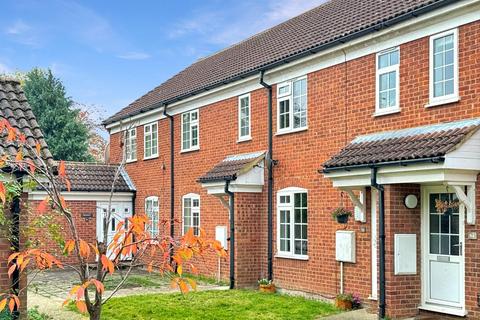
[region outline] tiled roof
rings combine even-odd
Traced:
[[[249,153],[248,154],[232,155],[227,157],[219,163],[217,164],[209,171],[204,175],[197,180],[202,183],[219,181],[226,180],[235,180],[239,175],[248,171],[264,159],[265,155],[264,150],[259,152]]]
[[[49,150],[41,130],[38,124],[19,82],[9,78],[0,77],[0,119],[7,119],[11,126],[16,129],[26,137],[26,142],[35,149],[37,142],[41,145],[41,155],[48,165],[54,166],[53,157]],[[7,141],[7,134],[5,133],[0,138],[0,155],[8,155],[14,157],[18,154],[18,144],[14,141]],[[24,149],[24,156],[28,159],[28,154]]]
[[[111,192],[113,182],[119,166],[115,165],[91,163],[71,162],[66,162],[66,174],[71,184],[71,191],[104,192]],[[117,180],[116,181],[114,191],[117,192],[131,192],[135,191],[135,187],[129,177],[125,170],[121,169]],[[61,189],[66,190],[66,186],[64,184]]]
[[[480,128],[480,118],[453,122],[419,127],[360,136],[356,138],[323,165],[324,169],[328,169],[335,168],[358,165],[370,165],[388,162],[399,161],[406,161],[442,157],[455,149],[468,137]]]
[[[450,0],[332,0],[311,10],[194,63],[171,78],[127,106],[117,113],[106,120],[104,124],[115,122],[130,116],[156,108],[162,103],[169,102],[191,96],[212,88],[256,74],[260,71],[274,67],[285,61],[291,61],[325,49],[341,42],[345,42],[362,35],[384,28],[434,9],[453,2]]]

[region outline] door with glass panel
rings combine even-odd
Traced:
[[[464,207],[460,204],[456,195],[444,187],[429,187],[424,194],[424,228],[425,234],[424,275],[424,303],[445,308],[464,309],[464,252],[463,248],[464,240]]]

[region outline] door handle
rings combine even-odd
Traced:
[[[459,255],[462,256],[463,254],[463,244],[464,243],[460,242],[459,243],[452,246],[457,247],[459,247]]]

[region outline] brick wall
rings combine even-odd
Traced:
[[[335,231],[341,227],[331,220],[330,212],[340,204],[340,192],[332,187],[331,182],[317,172],[323,163],[357,135],[475,117],[480,117],[480,47],[477,42],[480,37],[480,21],[459,27],[459,89],[461,101],[432,108],[424,108],[428,101],[429,53],[429,37],[400,45],[400,113],[378,117],[373,116],[375,109],[375,54],[369,55],[308,74],[308,130],[291,134],[275,135],[273,158],[279,161],[274,171],[274,191],[293,186],[309,189],[308,241],[309,260],[305,261],[278,258],[274,258],[274,278],[279,287],[333,296],[339,292],[339,264],[335,261],[334,250]],[[201,195],[201,225],[212,238],[216,225],[227,225],[227,211],[216,198],[206,193],[195,180],[227,155],[267,149],[267,102],[266,89],[251,91],[251,101],[252,141],[237,143],[237,97],[232,98],[200,108],[200,151],[180,153],[180,115],[175,115],[175,137],[176,176],[175,215],[181,220],[181,195],[193,192]],[[161,215],[166,218],[169,214],[169,120],[160,120],[159,125],[159,158],[143,161],[143,126],[137,128],[138,161],[127,165],[127,170],[138,190],[136,206],[137,212],[144,210],[144,198],[149,195],[159,195]],[[365,301],[370,293],[370,229],[368,220],[366,224],[351,221],[346,228],[357,231],[357,263],[345,265],[345,289],[350,292],[358,292]],[[480,265],[480,258],[476,252],[467,261],[467,303],[473,315],[478,315],[478,308],[474,306],[477,289],[473,284],[479,280],[476,270]],[[256,208],[267,208],[265,195],[259,200],[245,196],[245,205],[239,200],[237,207],[245,215],[249,214],[238,207],[244,205],[246,209],[260,200],[260,205],[250,212],[251,219],[266,218],[266,213],[256,214]],[[112,134],[111,139],[111,162],[118,161],[120,152],[120,134]],[[238,266],[249,265],[256,259],[266,262],[266,245],[262,255],[251,260],[249,256],[237,256]],[[204,267],[210,275],[216,269],[217,261],[213,256],[206,258]],[[473,252],[479,245],[472,240],[466,244],[467,252]],[[260,228],[237,226],[251,233],[253,238]],[[413,227],[394,224],[390,228],[400,229]],[[276,88],[274,87],[274,116],[276,113]],[[388,291],[390,299],[397,297],[393,291]],[[240,247],[243,243],[239,241],[237,250],[251,250]],[[237,276],[242,270],[251,271],[237,266]],[[276,230],[276,211],[274,211],[274,230]],[[391,252],[391,234],[387,246]],[[404,216],[400,207],[396,207],[397,212]],[[262,266],[258,269],[261,274],[266,269]],[[399,200],[390,198],[391,204]],[[276,116],[273,120],[276,129]],[[402,313],[401,305],[396,304]],[[410,294],[415,295],[412,287]]]
[[[95,243],[96,239],[96,201],[67,201],[67,204],[73,215],[80,239],[87,241],[89,243]],[[33,237],[34,245],[38,239],[40,246],[59,259],[64,263],[74,264],[78,263],[76,258],[72,255],[65,257],[62,253],[60,246],[54,241],[48,232],[48,227],[38,229],[38,232],[43,232],[44,236],[40,237]],[[52,217],[52,222],[61,227],[63,240],[68,240],[72,238],[71,233],[66,222],[65,218],[53,212],[49,212],[44,215],[48,215]],[[30,222],[33,219],[38,219],[38,213],[36,208],[41,201],[30,201],[28,208],[30,216]],[[92,218],[87,222],[81,215],[84,213],[92,213]],[[92,262],[95,258],[92,254]]]

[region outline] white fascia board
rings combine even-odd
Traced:
[[[249,184],[239,184],[234,182],[236,181],[231,181],[229,187],[229,191],[236,193],[261,193],[263,189],[263,185]],[[206,189],[208,194],[215,195],[225,195],[225,181],[215,181],[217,182],[202,183],[201,186]]]
[[[416,18],[411,19],[375,33],[371,33],[365,36],[331,48],[273,69],[266,73],[264,79],[266,83],[275,84],[348,61],[355,59],[444,31],[479,20],[480,14],[480,0],[470,0],[468,1],[460,1],[453,4],[436,10]],[[168,105],[169,113],[173,115],[202,107],[227,99],[259,89],[263,88],[259,83],[259,76],[253,76],[228,84]],[[112,134],[120,131],[125,123],[134,122],[141,125],[164,118],[161,106],[157,108],[105,126]]]
[[[377,182],[380,184],[390,184],[411,183],[420,184],[453,182],[461,184],[468,184],[475,183],[480,170],[452,169],[445,167],[444,163],[415,165],[379,167],[377,174]],[[332,181],[335,188],[349,188],[370,186],[371,180],[371,174],[369,170],[360,169],[348,171],[341,170],[329,173],[323,175]]]
[[[108,202],[110,198],[110,192],[62,192],[62,195],[66,201],[104,201]],[[133,197],[133,193],[127,192],[115,192],[113,195],[112,201],[132,201]],[[48,194],[44,191],[33,191],[28,194],[28,199],[32,201],[40,201],[44,199]]]

